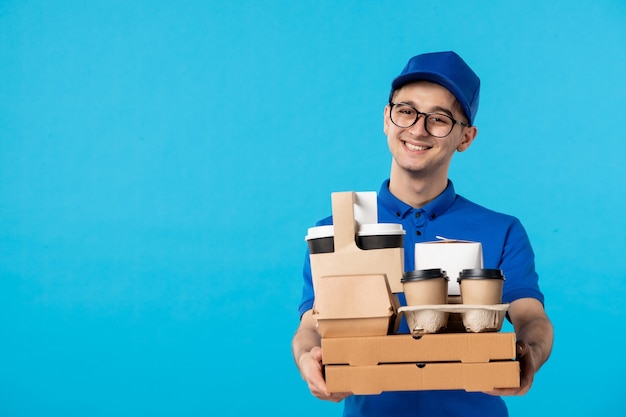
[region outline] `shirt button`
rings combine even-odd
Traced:
[[[416,233],[417,236],[421,236],[422,235],[421,231],[417,230]]]
[[[420,218],[421,214],[420,212],[416,212],[415,216],[416,218]]]

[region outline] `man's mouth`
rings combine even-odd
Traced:
[[[404,142],[409,151],[421,151],[426,150],[431,148],[430,146],[418,145],[414,145],[407,142]]]

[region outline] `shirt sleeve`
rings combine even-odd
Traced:
[[[503,302],[508,303],[521,298],[534,298],[544,304],[544,297],[538,285],[538,276],[535,266],[535,256],[527,234],[519,219],[514,218],[509,227],[504,244],[500,267],[503,272],[505,277],[505,283],[503,293]]]
[[[298,309],[299,314],[301,316],[307,311],[313,308],[314,300],[314,295],[310,262],[309,252],[307,248],[306,252],[303,269],[303,282],[301,303]]]

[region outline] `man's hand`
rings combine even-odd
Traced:
[[[323,373],[321,339],[316,329],[316,322],[310,310],[302,316],[299,327],[294,336],[292,342],[292,348],[295,361],[303,380],[307,383],[312,395],[320,399],[329,401],[338,402],[351,395],[351,393],[328,393]]]
[[[520,388],[499,388],[486,393],[493,395],[524,395],[530,390],[536,373],[550,355],[553,342],[553,331],[552,326],[544,311],[543,306],[535,299],[520,299],[512,303],[509,313],[517,334],[516,357],[520,365]]]
[[[537,353],[534,353],[529,344],[524,341],[518,341],[516,345],[517,355],[517,359],[520,365],[520,387],[514,388],[499,388],[486,393],[492,395],[505,396],[522,395],[526,394],[532,386],[534,375],[538,370],[540,365],[538,364]]]
[[[298,359],[298,366],[300,370],[302,378],[306,381],[311,392],[314,396],[320,399],[329,401],[338,402],[351,395],[351,393],[329,393],[326,388],[326,384],[323,376],[322,359],[322,352],[320,347],[314,347],[308,352],[302,353]]]

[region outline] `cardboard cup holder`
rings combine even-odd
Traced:
[[[430,333],[437,333],[446,327],[448,318],[451,313],[460,314],[464,326],[466,331],[471,333],[490,332],[497,332],[502,328],[503,322],[510,304],[484,305],[452,304],[445,305],[424,305],[399,307],[398,312],[404,314],[411,333],[415,336],[419,336]]]
[[[450,313],[440,308],[422,308],[411,310],[408,315],[402,308],[399,310],[405,312],[405,316],[411,332],[415,336],[420,336],[424,334],[428,334],[437,333],[441,330],[446,327]],[[439,307],[442,305],[437,305],[435,306]]]
[[[310,243],[313,238],[327,239],[332,235],[333,245],[333,251],[315,253],[311,252],[310,258],[314,292],[317,292],[318,285],[322,277],[329,276],[344,276],[382,274],[386,276],[392,293],[402,292],[402,286],[401,281],[404,270],[404,248],[402,242],[405,233],[400,224],[375,224],[367,223],[359,227],[355,217],[355,210],[356,194],[352,192],[337,192],[331,194],[333,226],[310,228],[306,239]],[[367,248],[363,249],[357,244],[357,240]]]
[[[501,329],[508,305],[498,304],[501,302],[504,277],[501,270],[479,268],[462,270],[457,281],[460,285],[460,296],[448,296],[448,286],[433,286],[438,280],[440,284],[448,280],[446,272],[441,269],[421,269],[405,273],[402,279],[407,305],[402,311],[407,313],[407,320],[414,335],[419,335],[438,332],[444,329],[448,331],[464,331],[473,333],[499,331]],[[448,325],[450,314],[454,314],[452,322]],[[421,287],[410,288],[418,283]],[[424,300],[434,300],[429,303]]]

